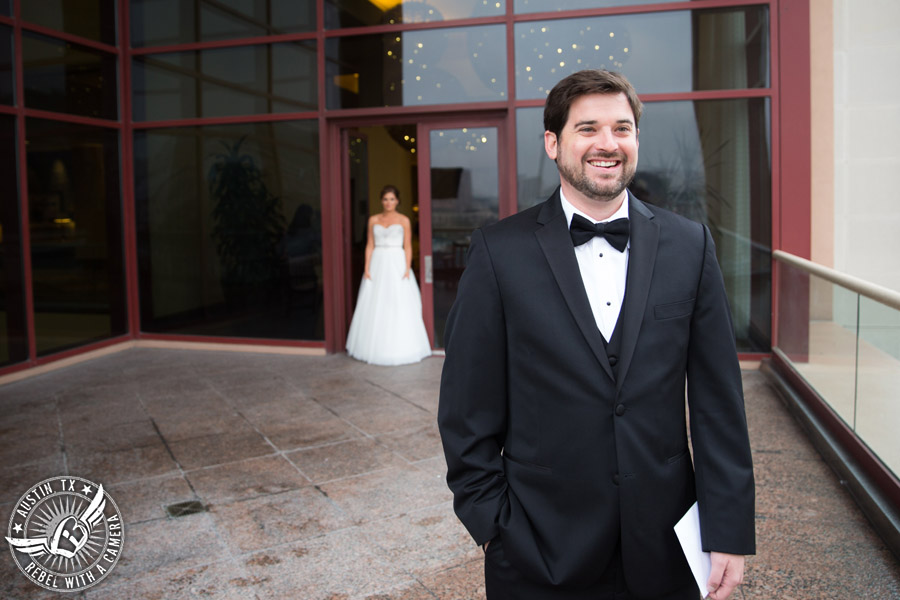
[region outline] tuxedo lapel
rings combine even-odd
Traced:
[[[560,203],[558,190],[544,205],[538,216],[538,224],[542,226],[534,233],[542,249],[567,305],[587,342],[601,366],[610,378],[615,380],[609,362],[601,334],[594,318],[578,265],[565,216]]]
[[[617,385],[619,389],[624,381],[634,353],[648,297],[657,251],[659,236],[659,227],[653,220],[653,214],[639,201],[629,193],[629,214],[631,229],[629,262],[626,280],[626,293],[618,324],[622,327],[621,347]]]

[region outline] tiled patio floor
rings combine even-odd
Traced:
[[[6,528],[14,502],[31,486],[48,477],[71,473],[105,485],[126,520],[124,552],[118,565],[101,584],[74,596],[87,598],[380,599],[483,599],[481,554],[453,516],[435,420],[442,358],[435,357],[407,367],[378,368],[338,355],[321,357],[136,347],[0,387],[0,523]],[[742,599],[900,599],[900,567],[758,372],[746,371],[744,377],[757,480],[758,555],[749,559]],[[35,586],[18,571],[6,549],[0,559],[0,598],[59,597]],[[167,516],[165,506],[191,500],[201,501],[209,510],[176,518]]]

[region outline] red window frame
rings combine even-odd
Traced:
[[[341,245],[343,221],[340,201],[322,201],[324,299],[326,310],[325,342],[220,338],[148,334],[140,332],[133,161],[133,133],[136,129],[313,119],[319,123],[321,197],[340,199],[340,138],[334,134],[335,125],[346,119],[414,119],[451,111],[475,115],[506,111],[505,137],[509,153],[503,186],[512,198],[517,198],[515,113],[518,108],[543,105],[541,100],[515,99],[514,24],[529,21],[759,5],[769,6],[771,88],[763,89],[713,91],[641,95],[644,102],[764,97],[771,98],[772,122],[772,247],[808,258],[810,254],[811,225],[810,212],[810,67],[809,0],[706,0],[514,15],[513,0],[507,0],[505,15],[434,23],[416,23],[324,30],[324,0],[317,0],[317,26],[314,32],[162,46],[130,48],[130,0],[117,0],[119,43],[112,46],[21,21],[20,3],[28,0],[13,0],[13,17],[0,17],[0,22],[13,28],[16,106],[0,106],[0,113],[16,116],[18,155],[25,157],[24,124],[29,116],[118,129],[121,137],[121,169],[128,334],[40,358],[35,353],[33,296],[30,252],[22,252],[29,353],[29,360],[0,369],[0,376],[116,344],[124,340],[149,339],[321,348],[330,351],[342,350],[342,339],[344,262]],[[506,24],[507,76],[511,91],[506,101],[460,105],[329,110],[325,109],[325,40],[335,37],[486,24]],[[131,110],[131,57],[159,53],[221,48],[314,39],[317,49],[318,109],[312,112],[254,115],[134,123]],[[29,31],[114,54],[118,60],[120,111],[119,121],[108,121],[25,108],[21,56],[23,31]],[[20,208],[26,208],[28,195],[25,160],[18,161]],[[772,282],[772,336],[777,330],[779,292],[774,274]],[[28,210],[20,210],[23,249],[30,247]],[[759,360],[769,353],[741,354],[743,360]]]

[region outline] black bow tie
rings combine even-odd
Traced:
[[[612,247],[623,253],[627,246],[630,230],[629,218],[622,218],[603,223],[592,223],[587,219],[578,214],[574,214],[570,226],[570,233],[575,247],[588,242],[595,236],[604,237]]]

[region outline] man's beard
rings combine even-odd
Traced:
[[[579,163],[581,169],[579,170],[573,167],[566,161],[557,160],[558,169],[562,178],[579,192],[592,199],[600,201],[608,201],[617,198],[631,183],[635,175],[636,168],[623,157],[613,155],[605,157],[594,156],[590,159],[619,160],[622,166],[621,174],[613,180],[606,180],[599,182],[589,177],[586,173],[587,165],[583,162]]]

